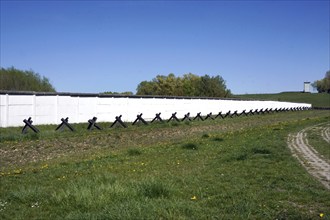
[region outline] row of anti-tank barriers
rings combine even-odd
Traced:
[[[255,115],[275,113],[279,112],[296,111],[308,110],[313,109],[308,107],[296,107],[294,108],[289,108],[261,109],[251,110],[248,112],[245,110],[239,113],[236,111],[233,112],[229,111],[226,113],[219,112],[217,115],[212,114],[212,112],[203,117],[200,111],[195,117],[191,117],[189,112],[183,116],[185,117],[180,119],[176,116],[177,112],[173,113],[171,117],[166,121],[161,118],[161,113],[157,113],[152,121],[148,122],[142,118],[142,113],[137,116],[136,120],[131,124],[134,125],[140,122],[147,125],[156,121],[163,122],[169,122],[173,121],[180,122],[196,120],[200,120],[203,121],[208,119],[213,120],[219,118],[223,119],[244,116]],[[25,124],[22,130],[22,134],[26,134],[29,128],[36,133],[40,132],[38,128],[32,124],[33,122],[30,116],[28,119],[24,119],[23,121]],[[69,123],[69,118],[61,118],[61,123],[56,127],[55,131],[62,131],[66,127],[71,131],[75,131],[74,127]],[[94,117],[88,120],[89,124],[87,128],[88,130],[92,130],[95,128],[99,130],[103,130],[96,122],[98,117]],[[122,115],[120,115],[115,117],[115,121],[110,125],[110,128],[114,127],[117,124],[127,129],[128,125],[121,120]]]

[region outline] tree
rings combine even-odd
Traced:
[[[137,95],[152,95],[155,93],[153,92],[155,89],[153,84],[154,84],[153,82],[144,81],[140,83],[137,88]]]
[[[200,94],[198,86],[199,86],[201,79],[202,78],[198,76],[191,73],[190,73],[183,75],[182,80],[182,91],[183,89],[182,95],[189,96],[199,96],[202,94]]]
[[[157,75],[153,80],[149,81],[144,81],[139,84],[137,88],[137,95],[156,95],[179,96],[194,96],[217,97],[226,97],[232,93],[226,87],[225,82],[221,76],[210,77],[209,74],[201,77],[191,73],[183,75],[183,77],[176,77],[172,72],[167,76],[161,75]]]
[[[313,83],[312,86],[320,93],[327,92],[325,93],[330,93],[330,70],[326,72],[325,76],[322,80],[318,80]]]
[[[33,72],[32,70],[28,71],[24,71],[16,69],[13,67],[5,69],[6,68],[0,68],[0,90],[4,90],[25,91],[50,92],[55,92],[55,88],[50,83],[48,78],[44,77],[45,76],[41,77],[38,73]]]
[[[228,90],[226,88],[225,82],[222,77],[219,76],[219,75],[215,77],[211,77],[208,75],[206,75],[201,77],[201,81],[200,85],[199,92],[201,95],[201,96],[218,97],[226,97],[226,95],[228,92]]]

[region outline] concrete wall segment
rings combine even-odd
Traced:
[[[205,116],[211,112],[215,115],[221,111],[223,113],[236,111],[239,113],[245,110],[247,111],[259,109],[266,109],[304,107],[311,107],[311,104],[268,101],[243,100],[223,99],[216,99],[180,97],[150,97],[110,96],[96,96],[92,94],[78,95],[75,96],[55,93],[17,94],[0,94],[0,127],[19,126],[23,126],[23,120],[31,116],[35,125],[44,124],[59,124],[61,119],[69,117],[69,123],[78,123],[85,122],[93,117],[97,117],[99,122],[113,122],[116,116],[122,115],[122,121],[131,122],[135,120],[138,114],[143,114],[143,118],[147,120],[152,120],[156,113],[161,113],[161,117],[166,120],[171,117],[172,113],[177,112],[177,118],[183,118],[186,113],[190,112],[191,118],[200,112]]]

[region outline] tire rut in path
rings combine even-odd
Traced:
[[[307,136],[306,132],[311,129],[315,128],[317,126],[312,126],[302,130],[295,134],[289,134],[288,139],[288,145],[290,149],[293,154],[306,169],[310,174],[316,178],[328,189],[330,189],[330,166],[329,162],[320,155],[308,142]],[[323,136],[324,133],[327,133],[327,128],[322,130],[322,137],[324,138],[326,135]]]
[[[321,135],[324,140],[328,143],[330,143],[330,127],[326,127],[322,129]]]

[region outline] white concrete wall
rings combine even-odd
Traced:
[[[61,119],[69,117],[69,123],[78,123],[85,122],[95,116],[98,118],[98,122],[110,122],[114,121],[116,116],[122,115],[122,120],[131,122],[135,120],[137,115],[143,113],[144,120],[152,120],[156,113],[161,113],[162,119],[167,119],[171,117],[172,113],[177,112],[177,118],[183,118],[186,113],[190,112],[190,116],[195,116],[200,111],[204,116],[210,113],[217,114],[221,111],[222,113],[238,111],[238,114],[244,110],[249,111],[258,109],[307,107],[311,107],[311,104],[268,101],[227,100],[199,99],[147,98],[109,97],[95,97],[52,95],[14,95],[2,94],[0,97],[0,127],[20,126],[24,125],[23,120],[32,117],[33,125],[48,124],[59,124]]]

